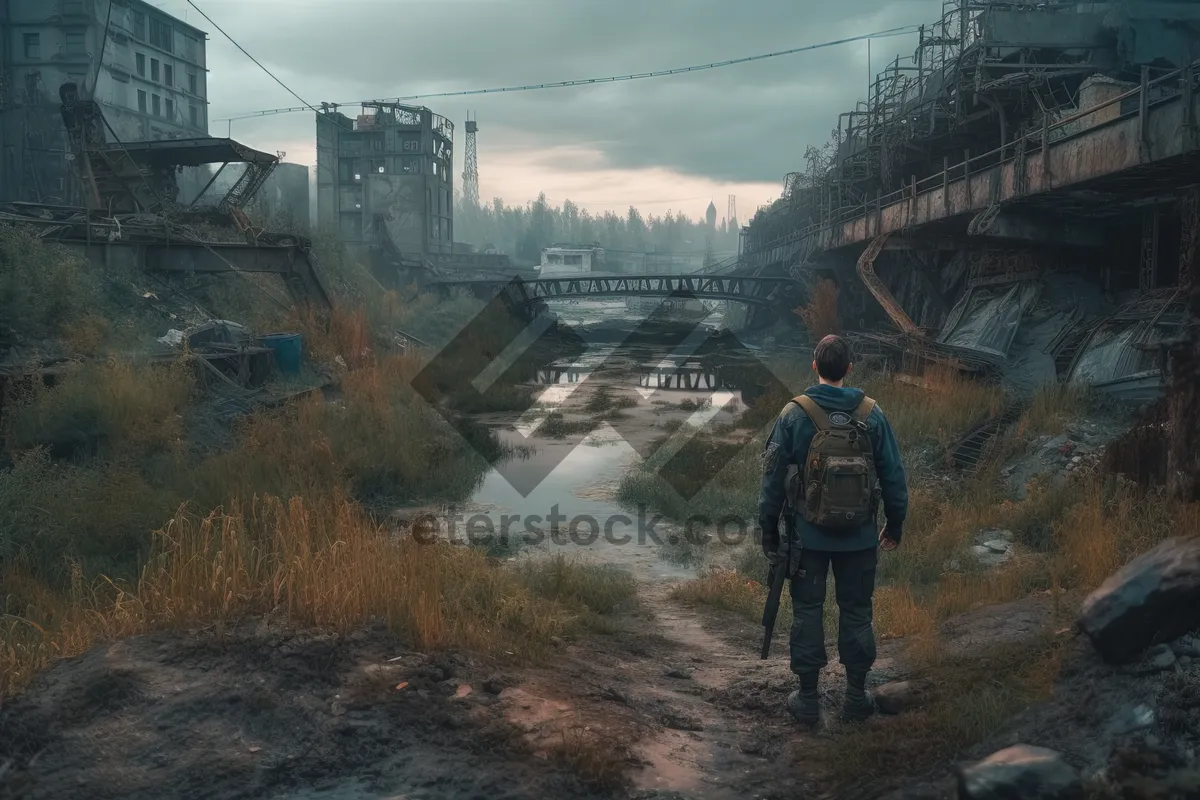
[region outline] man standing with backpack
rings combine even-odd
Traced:
[[[908,503],[906,477],[895,435],[879,407],[860,390],[842,385],[853,360],[848,341],[829,335],[816,345],[813,365],[820,382],[784,407],[765,447],[759,512],[763,551],[774,562],[779,551],[781,512],[791,516],[785,522],[792,547],[802,547],[790,585],[794,616],[790,645],[791,668],[800,678],[800,689],[788,696],[788,709],[801,724],[816,725],[820,719],[819,675],[827,660],[822,622],[828,572],[832,565],[839,616],[838,651],[848,679],[843,714],[849,720],[864,720],[875,711],[874,700],[866,690],[866,677],[876,657],[872,610],[878,547],[890,552],[899,546]],[[880,531],[876,521],[881,500],[887,525]]]

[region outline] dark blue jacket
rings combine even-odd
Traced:
[[[785,478],[789,465],[804,465],[816,428],[802,408],[789,402],[776,421],[763,453],[763,473],[759,505],[759,521],[777,520],[785,505]],[[895,436],[881,409],[877,406],[867,418],[868,434],[872,443],[885,516],[889,527],[900,531],[907,513],[908,497],[905,472]],[[801,512],[792,517],[793,530],[798,531],[803,548],[825,551],[847,551],[867,549],[878,545],[878,523],[871,520],[858,529],[834,529],[812,525],[805,521]],[[865,396],[861,389],[817,385],[805,391],[827,412],[842,411],[852,414]]]

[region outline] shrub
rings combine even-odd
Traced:
[[[803,321],[812,340],[816,342],[828,335],[841,333],[838,305],[839,292],[835,281],[826,278],[818,281],[811,291],[811,295],[807,304],[794,311]]]
[[[27,336],[50,337],[70,326],[98,305],[99,295],[98,283],[83,258],[61,245],[43,242],[31,228],[0,223],[0,321]]]

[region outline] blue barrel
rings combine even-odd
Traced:
[[[302,341],[300,333],[277,333],[262,336],[260,340],[262,346],[269,348],[273,351],[275,361],[280,371],[286,374],[297,374],[301,371],[302,353]]]

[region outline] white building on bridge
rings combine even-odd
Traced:
[[[543,249],[538,270],[539,276],[565,276],[605,271],[605,251],[598,245],[556,244]]]

